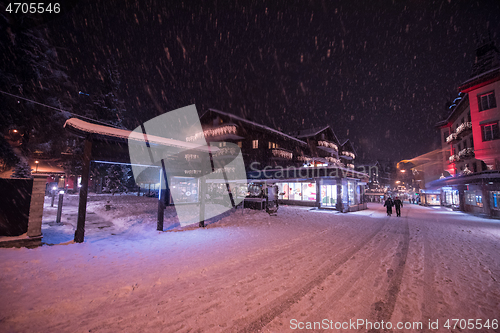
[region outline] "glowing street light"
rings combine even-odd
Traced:
[[[37,173],[39,162],[38,160],[35,161],[36,167],[35,173]]]

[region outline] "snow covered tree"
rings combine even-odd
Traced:
[[[29,165],[23,160],[19,160],[14,169],[14,171],[12,175],[11,174],[11,178],[32,178],[31,169]]]
[[[119,98],[121,82],[121,79],[117,64],[114,58],[110,58],[101,70],[96,70],[96,75],[100,81],[95,92],[90,91],[89,93],[84,92],[80,92],[82,104],[82,111],[87,117],[111,124],[111,125],[124,128],[123,122],[126,110],[124,101]]]
[[[112,193],[113,195],[118,192],[127,192],[128,190],[127,185],[130,183],[131,173],[129,169],[132,169],[128,166],[115,164],[111,165],[107,168],[107,174],[105,177],[105,186],[104,191]]]
[[[0,172],[4,171],[9,169],[15,165],[19,162],[19,159],[8,142],[7,141],[1,133],[0,135]]]
[[[65,140],[59,140],[67,134],[61,129],[69,114],[38,104],[33,103],[29,100],[53,107],[71,111],[73,103],[72,94],[75,90],[59,61],[56,49],[51,43],[48,29],[38,25],[41,17],[34,15],[15,15],[7,13],[1,4],[2,14],[0,18],[0,30],[5,32],[0,35],[0,52],[5,60],[0,63],[0,89],[12,95],[0,94],[0,103],[3,109],[0,113],[0,132],[4,132],[9,128],[13,127],[23,133],[23,143],[21,147],[25,155],[35,152],[50,154],[60,154]]]

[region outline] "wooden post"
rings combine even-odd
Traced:
[[[92,141],[88,136],[85,141],[84,152],[83,156],[82,177],[80,192],[79,204],[78,215],[77,228],[75,232],[74,241],[77,243],[81,243],[84,241],[86,210],[89,178],[90,168],[91,155],[92,151]]]
[[[163,203],[163,199],[161,196],[158,200],[158,205],[157,224],[157,230],[159,231],[163,231],[164,221],[164,210],[165,206]],[[161,188],[160,191],[162,191]]]
[[[234,209],[236,207],[232,192],[230,186],[227,176],[224,166],[223,165],[222,170],[223,176],[226,184],[226,188],[228,192],[231,204]]]

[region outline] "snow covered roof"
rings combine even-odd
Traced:
[[[315,127],[308,129],[301,130],[295,131],[289,134],[299,138],[306,138],[314,136],[326,130],[329,130],[333,135],[335,143],[339,143],[340,142],[338,138],[332,128],[328,125],[327,126],[319,127]]]
[[[497,67],[473,77],[462,83],[460,87],[459,86],[459,90],[463,92],[467,92],[469,91],[475,86],[483,82],[485,82],[496,79],[500,79],[500,67]]]
[[[349,139],[344,139],[339,142],[344,142],[342,143],[341,143],[342,149],[353,152],[356,156],[357,154],[354,148],[354,147]]]
[[[459,90],[462,91],[467,92],[472,88],[477,85],[491,80],[500,79],[500,52],[491,37],[482,40],[476,49],[476,56],[471,73],[470,78],[461,84]]]
[[[500,53],[494,42],[491,38],[487,38],[476,48],[476,60],[473,66],[470,77],[475,77],[496,68],[500,67]]]
[[[429,188],[435,188],[444,186],[455,185],[461,185],[471,183],[481,183],[487,180],[492,181],[498,182],[500,179],[500,172],[495,170],[489,170],[481,172],[473,173],[469,175],[463,175],[439,179],[432,181],[427,184]]]
[[[329,125],[321,127],[317,127],[306,129],[295,131],[289,134],[292,135],[298,138],[304,138],[314,136],[325,130],[329,128]]]
[[[218,110],[210,108],[209,110],[204,113],[201,117],[205,116],[208,112],[212,112],[226,116],[232,119],[233,120],[238,120],[238,121],[246,123],[258,128],[274,133],[287,138],[288,139],[295,141],[301,144],[302,145],[307,145],[307,143],[292,136],[286,134],[277,130],[271,128],[246,119],[240,117],[233,114],[228,113]]]
[[[370,178],[367,173],[349,168],[338,166],[329,166],[327,167],[309,167],[287,168],[266,169],[265,173],[258,171],[251,171],[247,172],[249,182],[250,181],[259,181],[269,179],[284,181],[295,179],[308,179],[316,177],[322,173],[331,174],[330,171],[334,171],[338,176],[328,177],[333,178],[341,177],[342,178]],[[271,178],[266,178],[271,174]],[[273,177],[279,174],[279,177]]]
[[[146,139],[151,144],[155,144],[163,146],[176,147],[188,150],[196,150],[209,152],[214,152],[219,151],[217,147],[200,146],[200,144],[180,141],[178,140],[140,133],[133,131],[115,128],[91,123],[75,118],[70,118],[65,122],[64,127],[71,132],[76,135],[83,137],[89,134],[93,134],[101,136],[101,139],[113,139],[137,141],[139,143],[144,143]]]
[[[438,122],[435,126],[438,127],[446,126],[453,120],[451,119],[458,117],[464,109],[468,106],[469,100],[468,94],[464,94],[459,103],[451,109],[446,118]],[[461,110],[458,112],[456,111]]]

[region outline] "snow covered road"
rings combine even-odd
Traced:
[[[371,331],[365,322],[391,324],[393,332],[459,332],[460,321],[455,329],[444,326],[447,319],[474,319],[474,325],[489,323],[475,332],[500,331],[492,326],[493,320],[500,320],[500,221],[485,219],[447,210],[405,205],[400,218],[386,216],[381,205],[369,204],[369,210],[346,214],[295,207],[281,207],[277,217],[250,210],[239,210],[204,229],[190,228],[168,232],[156,232],[154,221],[135,226],[127,232],[88,240],[82,244],[47,246],[34,249],[0,249],[0,296],[0,332],[286,332],[312,327],[311,331],[360,332]],[[378,325],[372,331],[383,331]],[[429,330],[429,323],[438,323]],[[354,327],[353,323],[364,323]]]

